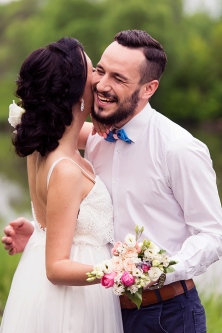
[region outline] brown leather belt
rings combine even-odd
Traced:
[[[157,290],[144,290],[142,294],[142,302],[141,306],[147,306],[153,304],[170,299],[176,296],[183,294],[185,291],[181,282],[182,281],[177,281],[163,287]],[[120,299],[121,308],[126,309],[133,309],[138,307],[125,295],[122,295],[121,294]],[[189,279],[184,281],[187,289],[188,291],[192,289],[195,285],[193,280]]]

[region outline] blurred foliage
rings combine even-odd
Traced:
[[[209,297],[207,298],[201,297],[203,306],[204,306],[206,314],[207,322],[207,332],[210,333],[221,333],[222,321],[222,301],[221,297],[215,296],[213,297]]]
[[[19,183],[23,188],[27,188],[28,187],[27,180],[26,163],[26,159],[18,157],[15,152],[11,142],[11,133],[8,131],[4,131],[4,133],[0,133],[0,169],[1,175],[6,175],[8,179],[15,183]]]
[[[168,56],[168,64],[157,93],[152,98],[152,106],[181,125],[188,124],[197,124],[204,121],[211,120],[215,121],[221,117],[222,93],[222,69],[221,65],[222,43],[222,26],[221,13],[215,18],[210,17],[207,12],[203,12],[190,15],[184,12],[183,0],[95,0],[21,0],[19,1],[0,5],[0,98],[1,102],[0,115],[0,124],[5,123],[7,119],[8,105],[12,101],[15,88],[15,80],[19,69],[25,57],[33,50],[65,36],[73,36],[81,41],[94,64],[98,61],[105,47],[112,41],[114,36],[118,31],[128,29],[143,29],[161,42]]]
[[[118,31],[129,29],[141,29],[146,31],[163,44],[168,57],[168,63],[157,92],[152,98],[151,103],[154,108],[188,129],[198,138],[207,144],[210,150],[217,176],[220,195],[222,195],[222,163],[221,152],[222,114],[221,110],[222,100],[222,68],[221,64],[222,44],[222,12],[217,14],[217,18],[210,17],[207,12],[203,12],[190,15],[184,12],[183,0],[62,0],[21,0],[0,5],[0,142],[0,158],[1,172],[14,181],[20,181],[24,187],[27,187],[25,160],[16,157],[10,143],[10,127],[7,122],[8,114],[8,106],[14,97],[15,83],[19,69],[26,56],[32,51],[64,36],[71,36],[80,40],[84,46],[86,52],[91,58],[94,64],[98,62],[102,53]],[[12,276],[20,256],[8,258],[5,250],[0,245],[0,316],[5,303]],[[221,331],[221,300],[203,300],[208,318],[208,333],[216,333]],[[197,126],[203,123],[207,131],[199,130]],[[218,135],[211,135],[216,131]]]
[[[3,311],[7,298],[14,272],[18,264],[19,260],[21,256],[20,254],[12,257],[12,258],[9,257],[8,252],[4,250],[3,246],[1,246],[0,249],[0,277],[1,275],[0,284],[0,321],[1,323],[1,318]]]

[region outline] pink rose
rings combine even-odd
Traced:
[[[112,272],[108,274],[106,274],[101,278],[101,282],[102,286],[106,287],[104,288],[109,288],[113,286],[114,284],[114,278],[116,277],[117,273],[113,272]]]
[[[142,247],[143,246],[138,243],[137,242],[135,247],[137,251],[137,253],[140,253],[142,248]]]
[[[151,266],[148,264],[144,264],[146,263],[142,264],[141,269],[142,267],[143,272],[145,273],[149,271]]]
[[[116,248],[112,248],[112,250],[111,251],[114,256],[118,256],[119,254]]]
[[[135,263],[134,263],[133,259],[129,258],[128,258],[124,260],[123,264],[124,270],[128,272],[130,271],[132,272],[136,267]]]
[[[121,258],[117,257],[113,257],[112,260],[112,266],[114,271],[117,272],[121,272],[123,269],[123,262]]]
[[[124,252],[123,257],[126,258],[130,258],[137,257],[138,255],[137,249],[135,248],[129,248]]]
[[[115,243],[114,246],[111,251],[114,256],[118,256],[119,252],[118,251],[118,247],[122,246],[122,243],[119,241]]]
[[[121,282],[126,286],[130,286],[134,283],[135,279],[134,279],[133,275],[128,272],[124,272],[122,276],[121,277]]]

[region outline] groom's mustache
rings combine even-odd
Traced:
[[[115,95],[113,95],[107,92],[101,92],[101,91],[99,92],[95,86],[93,89],[93,93],[94,92],[98,94],[99,94],[100,97],[103,97],[109,99],[113,102],[117,102],[116,103],[118,102],[118,97]]]

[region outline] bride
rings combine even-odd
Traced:
[[[74,38],[63,38],[31,53],[22,64],[17,82],[16,96],[20,99],[21,121],[16,121],[13,142],[17,154],[22,157],[27,157],[29,187],[35,223],[35,229],[24,251],[12,282],[0,329],[0,333],[84,333],[123,333],[119,300],[111,290],[101,287],[98,280],[90,284],[86,279],[86,273],[92,271],[93,265],[110,257],[109,244],[113,242],[113,212],[111,198],[105,186],[99,177],[95,175],[92,167],[80,154],[77,147],[86,144],[78,142],[78,136],[83,124],[90,112],[93,100],[91,84],[92,66],[90,59],[84,52],[81,44]]]

